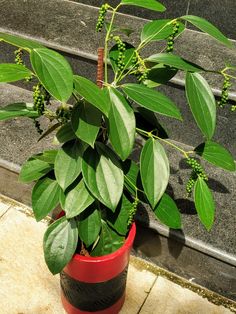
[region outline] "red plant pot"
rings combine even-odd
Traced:
[[[125,299],[125,294],[127,274],[130,253],[136,233],[136,227],[134,223],[131,228],[128,236],[123,246],[113,253],[99,257],[87,257],[76,254],[60,274],[61,290],[62,290],[61,294],[63,306],[68,314],[84,314],[88,313],[103,314],[117,314],[122,307]]]

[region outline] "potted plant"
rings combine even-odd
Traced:
[[[41,138],[56,130],[56,138],[61,147],[34,155],[23,164],[19,178],[23,182],[36,181],[32,193],[32,207],[36,220],[40,221],[60,204],[63,212],[48,228],[44,237],[44,248],[45,260],[52,274],[61,273],[62,298],[64,306],[68,313],[118,313],[123,304],[128,260],[135,234],[134,216],[140,202],[148,203],[159,220],[171,228],[181,229],[181,220],[180,213],[173,199],[165,193],[170,175],[169,161],[165,149],[166,144],[183,156],[186,163],[192,170],[191,175],[186,185],[187,194],[193,197],[198,215],[203,225],[210,231],[214,221],[214,201],[207,183],[207,175],[199,160],[203,159],[230,172],[235,170],[234,159],[226,149],[212,140],[215,131],[217,106],[226,106],[230,81],[236,79],[231,72],[236,68],[228,64],[224,69],[205,69],[176,55],[174,49],[174,41],[184,30],[186,21],[213,37],[224,45],[230,47],[231,43],[220,31],[207,21],[199,17],[187,15],[172,19],[164,19],[151,21],[145,24],[140,34],[140,43],[135,47],[126,41],[131,31],[115,25],[115,17],[119,9],[126,5],[137,6],[160,12],[166,10],[162,4],[154,0],[122,0],[116,8],[104,3],[100,9],[97,27],[98,33],[105,27],[105,39],[104,48],[99,48],[97,85],[86,78],[73,74],[70,66],[63,56],[57,52],[44,47],[39,43],[12,35],[1,33],[0,40],[18,47],[15,53],[15,64],[0,64],[0,82],[13,82],[19,80],[27,80],[34,83],[33,104],[23,103],[12,104],[0,109],[0,120],[18,117],[26,117],[32,119],[39,133],[43,132]],[[179,71],[185,72],[186,97],[195,121],[203,135],[203,141],[192,151],[186,151],[162,134],[163,129],[158,121],[158,115],[164,115],[174,119],[182,120],[180,111],[173,101],[158,90],[158,85],[165,84]],[[207,72],[215,72],[224,79],[221,99],[217,104],[207,80],[201,75]],[[142,53],[144,48],[154,41],[166,41],[166,47],[161,51],[145,58]],[[141,152],[138,164],[130,157],[134,149],[136,137],[142,138]],[[45,131],[41,130],[39,119],[42,115],[50,120],[50,127]],[[29,52],[31,68],[25,66],[22,55]],[[113,81],[109,82],[108,78],[109,61],[114,73]],[[144,128],[140,126],[143,118],[150,123]],[[57,109],[53,110],[51,104],[52,100],[57,100]]]

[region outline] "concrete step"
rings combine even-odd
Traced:
[[[48,270],[44,261],[42,246],[42,239],[48,223],[47,219],[38,223],[33,219],[31,209],[24,205],[13,200],[0,195],[0,238],[1,242],[0,253],[0,260],[1,270],[0,274],[1,286],[0,296],[1,314],[61,314],[65,313],[60,302],[60,294],[59,275],[53,276]],[[153,313],[158,314],[175,314],[179,313],[184,314],[229,314],[236,311],[236,303],[177,276],[142,260],[132,256],[129,268],[125,303],[120,314],[149,314]]]

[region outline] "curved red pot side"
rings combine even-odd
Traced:
[[[125,293],[127,273],[129,258],[136,232],[135,222],[131,228],[128,236],[123,246],[113,253],[104,256],[96,257],[87,257],[75,254],[67,266],[66,266],[61,274],[61,285],[62,289],[61,296],[63,306],[68,314],[87,314],[91,313],[100,314],[118,314],[124,303],[125,299]],[[101,295],[101,301],[96,292]]]

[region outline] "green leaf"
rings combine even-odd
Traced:
[[[206,20],[200,17],[191,15],[185,15],[187,16],[182,16],[181,19],[182,19],[189,22],[204,32],[208,34],[220,42],[229,47],[230,47],[234,46],[232,44],[227,37],[224,36],[216,27]]]
[[[195,205],[199,218],[202,223],[206,228],[209,232],[212,226],[214,221],[214,217],[215,207],[213,197],[207,185],[204,180],[200,177],[198,177],[194,187],[194,199]]]
[[[66,195],[65,203],[64,205],[64,209],[66,213],[66,217],[68,218],[72,218],[78,215],[94,202],[94,199],[86,187],[84,183],[83,178],[79,183],[74,186]]]
[[[68,142],[64,144],[60,150],[59,150],[55,160],[55,166],[54,172],[55,170],[55,176],[58,183],[64,191],[76,178],[77,178],[81,171],[81,164],[82,160],[81,157],[83,153],[84,149],[82,144],[76,141],[71,141],[73,142]]]
[[[27,183],[32,181],[37,180],[42,177],[53,169],[53,165],[52,165],[47,162],[37,159],[37,156],[35,159],[35,156],[32,156],[22,165],[21,170],[19,176],[19,180],[22,182]]]
[[[56,134],[56,140],[60,143],[64,143],[68,141],[72,140],[76,138],[76,136],[72,128],[71,122],[68,122],[59,129]]]
[[[177,74],[178,70],[178,69],[173,68],[162,64],[157,64],[148,71],[147,78],[144,82],[144,84],[150,88],[156,87],[157,86],[161,84],[166,84]]]
[[[72,113],[71,124],[76,136],[93,147],[98,134],[102,119],[102,115],[100,111],[98,109],[86,102],[82,102],[77,106],[75,107]]]
[[[147,197],[153,209],[155,208],[158,202],[161,198],[165,191],[168,183],[170,171],[169,168],[169,162],[164,149],[158,141],[151,138],[145,144],[143,148],[141,153],[140,164],[140,170],[143,187]]]
[[[82,167],[82,172],[85,183],[91,193],[102,203],[109,208],[114,211],[120,200],[122,194],[124,181],[123,171],[121,169],[118,161],[115,155],[111,150],[111,149],[101,143],[96,142],[96,150],[89,148],[86,150],[83,156]]]
[[[208,141],[206,142],[201,144],[197,147],[195,149],[196,153],[209,162],[217,166],[230,171],[235,171],[235,164],[234,159],[230,152],[218,143],[212,141]]]
[[[159,19],[161,20],[156,20],[149,22],[146,24],[144,26],[141,33],[141,42],[146,42],[162,40],[167,39],[173,32],[173,27],[172,20],[168,19]],[[178,32],[176,35],[178,35],[184,31],[185,27],[182,23],[179,23],[180,25]]]
[[[123,161],[129,156],[132,151],[134,143],[135,135],[135,118],[133,110],[129,105],[123,95],[114,88],[109,88],[110,99],[111,101],[111,106],[109,114],[109,138],[114,149],[116,153],[120,156]]]
[[[33,156],[35,157],[33,158],[44,161],[45,162],[50,164],[54,164],[55,163],[55,159],[58,152],[58,150],[47,150],[43,152]]]
[[[51,210],[52,210],[57,206],[59,202],[59,198],[60,188],[56,180],[54,180],[47,177],[46,178],[40,179],[35,185],[32,191],[32,206],[34,214],[35,217],[37,221],[39,221],[47,216]]]
[[[3,41],[8,43],[14,46],[16,46],[29,51],[30,50],[36,48],[43,48],[44,46],[35,41],[30,40],[13,35],[4,33],[0,33],[0,41]]]
[[[180,213],[174,201],[170,196],[165,193],[164,194],[160,201],[154,209],[154,212],[156,216],[159,220],[170,228],[176,229],[180,229],[181,227],[181,218]]]
[[[113,253],[114,252],[120,248],[124,243],[125,238],[124,237],[119,235],[108,226],[106,222],[102,220],[102,227],[100,235],[99,240],[94,250],[91,252],[91,256],[101,256]]]
[[[33,104],[27,103],[12,103],[14,104],[10,104],[2,108],[0,108],[0,121],[18,117],[22,117],[35,118],[39,116],[38,112],[33,109]]]
[[[120,202],[114,213],[109,210],[107,212],[106,220],[109,225],[118,233],[121,235],[125,236],[127,234],[128,228],[128,222],[133,205],[126,197],[124,194],[123,194]]]
[[[131,65],[132,67],[132,59],[135,55],[135,50],[134,46],[126,42],[124,42],[125,45],[124,58],[123,60],[125,65],[123,70],[127,70]],[[119,70],[118,66],[119,54],[118,45],[116,44],[110,49],[109,54],[109,58],[114,72],[118,72]]]
[[[101,229],[101,218],[99,210],[94,206],[96,205],[92,205],[83,212],[79,217],[78,227],[79,235],[80,239],[85,243],[86,247],[90,246],[98,237],[99,233]]]
[[[158,53],[147,58],[146,61],[152,62],[155,63],[159,63],[174,67],[175,68],[185,71],[194,72],[204,71],[205,70],[201,67],[197,65],[178,56],[171,53]]]
[[[188,101],[189,105],[195,120],[202,133],[208,138],[206,139],[211,139],[214,134],[216,123],[216,105],[214,96],[210,87],[207,82],[200,74],[196,73],[187,73],[186,78],[186,94]]]
[[[138,184],[139,168],[137,164],[133,161],[130,159],[129,159],[125,161],[122,166],[123,166],[124,176],[125,174],[125,179],[124,183],[127,190],[134,196],[136,196],[136,192],[135,185],[137,188]]]
[[[66,197],[65,192],[61,189],[60,188],[59,197],[59,202],[62,209],[64,210],[65,206],[65,201]]]
[[[45,48],[38,48],[32,50],[30,54],[30,58],[32,66],[40,81],[47,91],[55,98],[60,101],[65,102],[69,99],[72,94],[73,90],[73,74],[70,66],[66,59],[62,55],[55,51]]]
[[[77,222],[73,219],[68,220],[64,217],[62,217],[49,226],[44,235],[43,243],[44,253],[45,260],[48,267],[52,274],[56,274],[61,272],[65,266],[69,263],[75,252],[77,246],[78,240],[78,231],[76,223]]]
[[[135,84],[129,83],[131,84],[126,84],[122,86],[122,88],[129,98],[130,98],[141,106],[154,112],[181,120],[182,120],[181,115],[179,110],[173,102],[168,97],[161,93],[155,90],[149,88],[143,85]]]
[[[152,10],[160,12],[164,12],[166,9],[161,3],[155,0],[122,0],[121,3],[121,5],[131,5],[141,7]]]
[[[7,63],[2,63],[4,64],[0,64],[0,82],[13,82],[24,79],[32,75],[32,72],[24,66],[23,65]]]
[[[74,76],[74,88],[77,93],[81,96],[86,99],[86,101],[94,106],[107,116],[108,116],[109,109],[110,105],[109,103],[109,99],[106,95],[99,87],[89,80],[83,77],[79,76]]]

